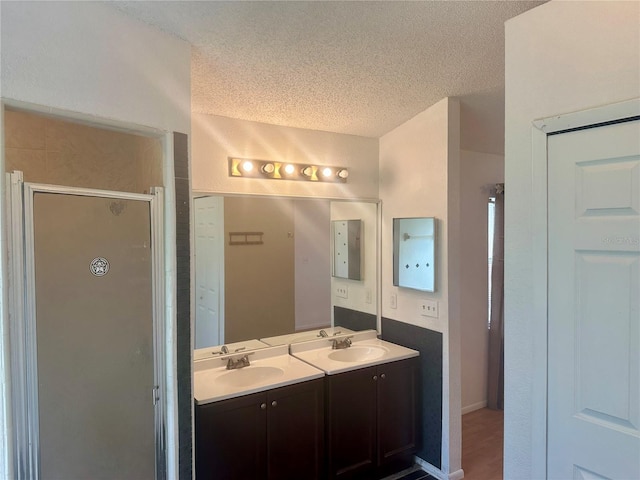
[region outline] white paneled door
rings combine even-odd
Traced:
[[[551,479],[640,479],[640,134],[640,121],[636,120],[548,136],[548,385],[547,472]]]
[[[222,196],[198,197],[194,201],[195,237],[195,271],[196,295],[195,344],[195,348],[202,348],[217,345],[224,343],[224,213],[224,200]]]

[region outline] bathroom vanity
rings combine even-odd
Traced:
[[[207,359],[194,362],[195,434],[196,479],[236,480],[253,479],[292,479],[304,477],[312,480],[321,478],[324,461],[324,372],[288,354],[288,345],[269,347],[247,350],[242,346],[236,351],[232,349],[227,353],[220,353]]]
[[[324,459],[324,387],[322,378],[262,392],[197,406],[195,415],[196,429],[196,479],[290,479],[303,478],[311,480],[322,478],[322,470]]]
[[[317,341],[291,346],[291,354],[326,372],[325,393],[327,468],[327,477],[333,479],[359,479],[368,480],[382,477],[411,466],[418,442],[417,400],[418,352],[377,338],[377,331],[364,331],[341,336],[348,339],[349,345],[345,349],[335,348],[331,341]]]
[[[196,479],[236,480],[255,479],[376,479],[411,466],[417,446],[417,351],[377,339],[376,330],[340,334],[302,342],[253,350],[230,351],[226,348],[211,351],[214,357],[195,362],[194,386],[196,437]]]
[[[411,466],[417,445],[416,400],[417,363],[415,359],[408,359],[326,377],[327,405],[327,442],[329,478],[351,478],[374,479]]]

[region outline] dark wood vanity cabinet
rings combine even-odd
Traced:
[[[217,479],[262,479],[266,460],[266,393],[259,393],[203,405],[197,405],[195,409],[195,442],[196,480]]]
[[[413,465],[413,457],[418,445],[418,389],[417,385],[418,373],[418,358],[414,358],[386,364],[378,367],[377,426],[378,432],[377,455],[379,476],[384,476],[409,467]]]
[[[196,424],[196,480],[213,479],[217,480],[288,479],[319,479],[323,477],[324,447],[324,431],[323,378],[227,400],[196,406],[195,418]]]
[[[379,478],[411,466],[417,445],[417,358],[403,360],[326,377],[328,478],[351,479],[370,479]]]

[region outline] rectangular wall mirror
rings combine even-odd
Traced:
[[[351,280],[362,280],[361,260],[362,254],[362,220],[338,220],[332,222],[333,258],[333,269],[332,273],[334,277],[343,278]]]
[[[393,218],[393,285],[397,286],[430,292],[435,292],[435,259],[436,237],[436,218],[431,217],[427,218]]]
[[[336,308],[353,317],[373,317],[376,329],[378,299],[378,202],[373,200],[341,200],[305,197],[203,194],[194,197],[195,275],[195,349],[325,328],[333,325]],[[333,222],[350,222],[358,218],[361,255],[359,265],[349,259],[349,270],[357,269],[360,273],[359,281],[333,276],[332,235]]]

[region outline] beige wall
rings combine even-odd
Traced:
[[[536,330],[533,314],[540,307],[534,300],[533,276],[534,268],[533,246],[537,236],[532,211],[534,196],[533,184],[532,127],[533,120],[640,97],[640,2],[580,2],[552,1],[506,22],[506,49],[505,208],[505,436],[504,477],[512,480],[544,477],[545,440],[539,428],[547,423],[544,413],[545,396],[532,387],[545,379],[544,348],[534,334]]]
[[[213,193],[244,193],[274,195],[308,196],[334,198],[378,198],[378,139],[264,124],[210,115],[192,114],[192,170],[194,191]],[[348,167],[350,175],[347,184],[237,178],[229,178],[227,160],[229,156],[298,163],[308,163]]]
[[[25,181],[29,182],[141,193],[149,193],[149,186],[162,186],[162,166],[163,158],[162,145],[159,139],[139,136],[98,128],[17,111],[5,111],[5,167],[8,172],[19,170],[23,172]]]
[[[460,206],[461,234],[460,273],[461,378],[462,410],[463,414],[485,406],[487,401],[488,342],[488,298],[488,274],[487,205],[491,188],[497,183],[504,182],[504,156],[461,150],[460,165],[461,178],[460,189],[461,193]]]
[[[382,201],[382,316],[426,328],[443,333],[443,415],[442,470],[449,474],[461,469],[459,311],[459,260],[460,132],[460,106],[456,99],[446,98],[380,138],[380,197]],[[393,217],[436,217],[438,230],[436,250],[436,292],[430,293],[392,286],[392,221]],[[439,318],[422,317],[417,309],[422,299],[437,300],[439,305]],[[390,298],[392,294],[397,296],[397,308],[390,308]]]
[[[262,338],[290,333],[295,330],[294,239],[294,208],[292,199],[275,199],[240,197],[227,197],[224,202],[225,244],[225,344],[250,339]],[[229,245],[229,232],[263,232],[263,245]]]

